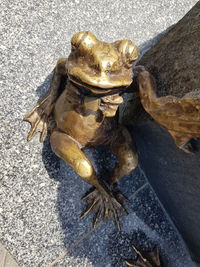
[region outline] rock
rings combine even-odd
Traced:
[[[178,149],[165,129],[160,126],[148,116],[138,116],[133,131],[135,135],[137,145],[139,152],[141,165],[162,203],[185,240],[189,248],[194,259],[198,262],[200,262],[200,184],[200,151],[194,155],[189,155]],[[178,97],[195,95],[199,96],[200,76],[199,74],[200,68],[200,1],[188,12],[188,14],[169,30],[141,59],[138,64],[143,65],[154,75],[157,85],[157,92],[158,96],[172,95]],[[140,104],[135,107],[137,114],[145,114]],[[193,140],[194,145],[200,149],[200,140]],[[131,116],[129,111],[129,120],[130,122]],[[131,117],[134,118],[134,113]]]

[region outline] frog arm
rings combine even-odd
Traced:
[[[60,58],[57,63],[55,69],[54,67],[53,75],[49,90],[46,95],[40,102],[44,102],[45,99],[48,99],[48,102],[51,103],[55,103],[55,102],[60,94],[61,94],[60,89],[63,78],[66,80],[67,76],[67,70],[66,68],[67,58]]]
[[[32,110],[25,116],[23,120],[27,121],[31,124],[31,128],[26,140],[30,141],[34,136],[37,132],[40,132],[40,142],[43,142],[47,134],[49,117],[51,114],[53,110],[55,103],[57,99],[61,93],[60,90],[62,86],[61,85],[63,78],[67,78],[67,73],[66,66],[67,58],[62,58],[58,60],[58,61],[55,68],[54,67],[53,75],[49,90],[48,91],[46,95],[41,99],[38,102]]]

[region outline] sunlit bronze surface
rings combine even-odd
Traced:
[[[95,187],[92,191],[85,195],[84,199],[88,201],[88,205],[81,217],[85,217],[90,211],[94,212],[93,226],[95,226],[99,218],[108,219],[113,219],[119,229],[119,216],[127,213],[123,205],[125,198],[122,193],[118,190],[116,185],[117,181],[135,169],[138,163],[138,157],[130,135],[126,128],[118,124],[118,106],[123,103],[123,99],[121,95],[132,82],[132,65],[138,55],[137,47],[129,40],[117,41],[113,43],[100,42],[91,32],[79,32],[73,36],[71,41],[72,49],[68,58],[63,58],[59,60],[54,70],[54,73],[49,91],[45,98],[40,101],[24,119],[31,123],[31,129],[27,139],[31,140],[36,132],[41,132],[40,141],[43,142],[50,127],[50,121],[55,120],[55,125],[51,131],[51,135],[50,139],[52,150],[75,170],[78,175],[88,183]],[[83,149],[96,146],[104,143],[112,152],[118,156],[118,163],[110,174],[107,183],[97,177],[92,164],[84,153]]]
[[[86,87],[93,86],[98,87],[98,92],[106,91],[111,92],[111,88],[118,87],[127,86],[131,84],[132,80],[132,63],[137,59],[138,55],[138,51],[136,46],[129,40],[117,41],[113,43],[108,43],[99,41],[92,33],[88,32],[79,32],[73,36],[71,40],[72,48],[71,54],[69,55],[68,60],[67,66],[66,66],[69,78],[78,84],[86,84]]]
[[[193,149],[190,142],[189,142],[191,138],[195,138],[200,137],[200,92],[198,91],[186,94],[183,98],[178,98],[173,96],[157,97],[156,92],[156,87],[154,79],[149,72],[144,70],[138,73],[138,77],[139,91],[142,105],[147,112],[160,124],[166,128],[173,138],[175,143],[179,148],[188,153],[193,152]]]
[[[131,260],[126,260],[125,262],[128,266],[137,267],[161,267],[160,259],[159,255],[159,251],[157,247],[155,247],[152,251],[148,252],[142,252],[138,250],[134,245],[133,248],[137,255],[137,258],[135,260],[129,259]]]

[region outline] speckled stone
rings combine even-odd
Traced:
[[[121,219],[123,227],[121,232],[116,232],[112,224],[105,225],[101,225],[86,238],[72,251],[68,255],[76,259],[81,259],[88,260],[88,266],[103,267],[120,267],[125,266],[124,259],[133,258],[137,257],[131,246],[134,245],[140,249],[148,251],[157,246],[159,247],[161,259],[165,267],[195,267],[196,265],[192,263],[187,251],[181,242],[180,237],[175,231],[162,209],[155,195],[149,185],[145,185],[136,196],[130,197],[128,208],[130,215]],[[69,259],[64,259],[56,266],[68,266],[67,263]],[[77,266],[77,261],[72,266]]]
[[[163,31],[176,22],[197,2],[196,0],[160,1],[156,0],[152,1],[141,0],[137,1],[112,1],[108,0],[96,1],[71,1],[55,0],[33,1],[17,0],[11,1],[1,0],[0,31],[1,38],[0,49],[1,56],[0,93],[0,146],[1,150],[0,165],[0,239],[14,256],[21,267],[45,266],[49,263],[67,247],[90,230],[90,218],[80,221],[79,216],[84,205],[80,200],[81,196],[89,187],[75,174],[73,170],[53,155],[49,147],[48,140],[42,146],[38,141],[38,136],[29,143],[25,141],[30,126],[21,120],[36,102],[41,95],[47,90],[51,76],[51,72],[55,65],[58,58],[68,55],[70,47],[70,38],[77,31],[86,30],[93,31],[101,40],[110,41],[127,38],[133,40],[141,49],[142,53],[154,43]],[[104,265],[105,253],[108,247],[102,246],[100,241],[96,239],[96,246],[99,256],[95,261],[91,258],[97,254],[89,255],[86,244],[80,243],[76,250],[76,255],[67,255],[64,260],[64,266],[89,266],[110,266],[108,261]],[[132,190],[131,194],[145,182],[145,177],[137,181],[141,177],[134,174],[130,176],[131,186],[128,181],[125,187]],[[97,229],[90,237],[99,236],[106,238],[103,225],[101,231]],[[133,231],[136,218],[133,213],[132,217]],[[114,231],[110,223],[105,229]],[[145,223],[138,218],[138,222],[141,226]],[[182,247],[181,240],[177,245]],[[132,187],[135,178],[136,184]],[[81,250],[85,251],[84,257]],[[112,249],[114,254],[115,245]],[[105,162],[109,162],[109,157]]]

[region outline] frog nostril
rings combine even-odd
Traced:
[[[107,68],[110,69],[111,67],[111,63],[109,61],[107,64]]]

